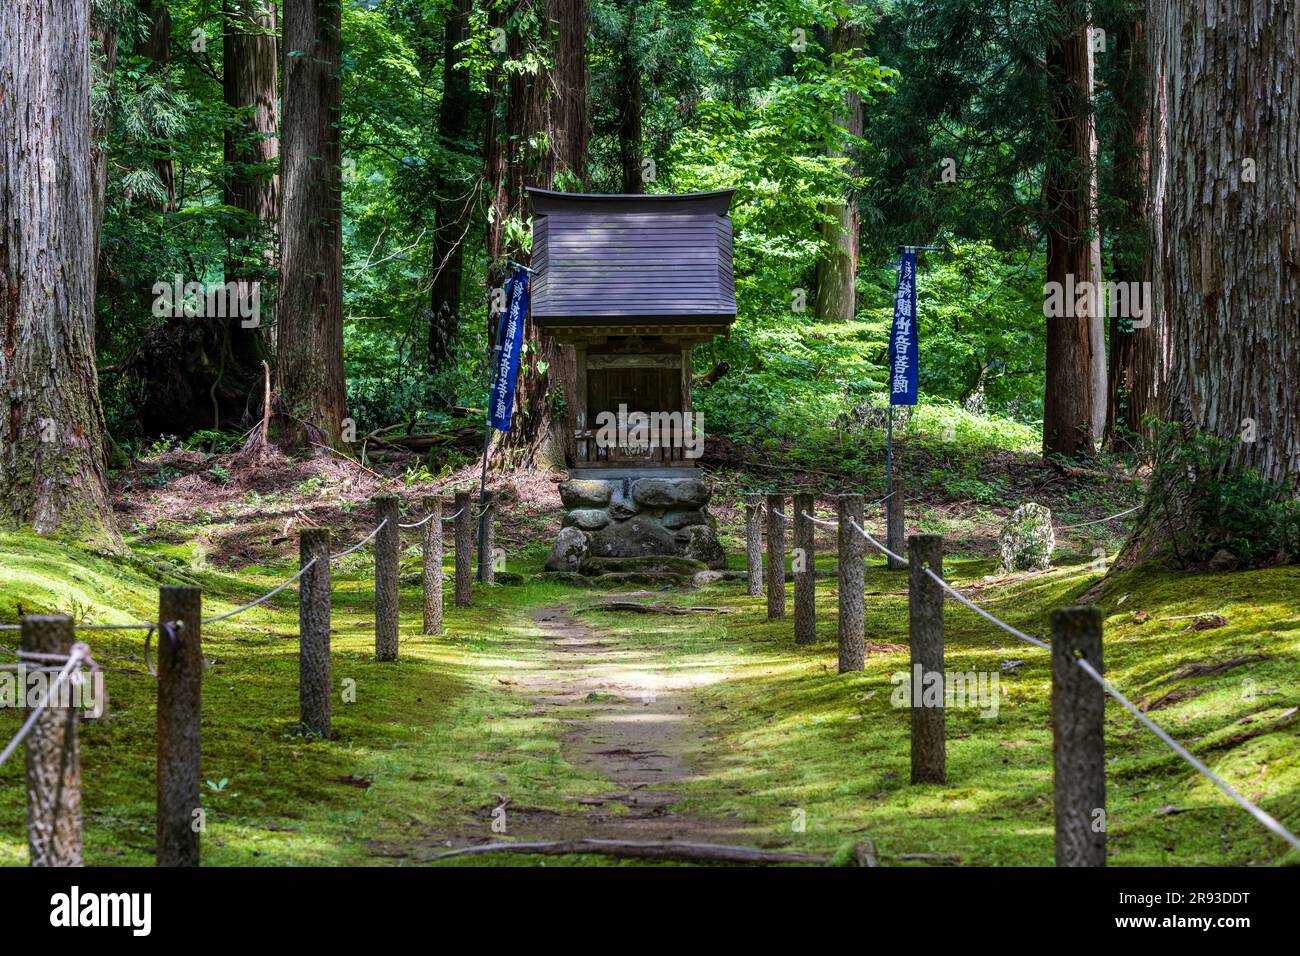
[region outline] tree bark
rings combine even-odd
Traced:
[[[273,238],[279,216],[279,127],[277,15],[274,0],[225,0],[224,100],[228,107],[243,114],[238,126],[225,132],[225,160],[230,172],[225,184],[225,203],[247,213],[247,222],[229,227],[228,240],[234,246],[269,234]],[[261,271],[241,266],[238,256],[227,259],[227,279],[259,275]],[[267,270],[273,272],[275,264],[274,246],[268,245],[264,254]]]
[[[1146,283],[1150,282],[1147,204],[1147,180],[1150,170],[1148,143],[1149,105],[1147,57],[1142,15],[1139,11],[1119,24],[1112,34],[1112,54],[1116,66],[1110,86],[1116,109],[1111,138],[1113,179],[1110,190],[1119,201],[1121,222],[1110,240],[1113,253],[1112,279],[1118,284]],[[1147,315],[1135,325],[1133,316],[1113,315],[1110,319],[1111,354],[1104,444],[1113,451],[1135,451],[1149,432],[1142,423],[1145,416],[1158,413],[1157,399],[1160,389],[1157,360],[1157,329],[1150,300],[1146,301]]]
[[[0,381],[4,385],[0,417],[0,495],[5,523],[117,545],[106,483],[105,426],[98,391],[93,329],[94,203],[91,170],[91,103],[90,8],[88,0],[30,0],[0,16],[0,149]]]
[[[1233,440],[1253,426],[1253,439],[1236,442],[1228,467],[1254,470],[1265,479],[1297,486],[1300,476],[1300,328],[1295,311],[1300,295],[1300,142],[1294,134],[1300,121],[1300,8],[1284,0],[1247,0],[1228,11],[1191,0],[1168,0],[1147,9],[1155,70],[1152,126],[1162,120],[1168,146],[1158,148],[1153,193],[1157,243],[1153,258],[1153,285],[1159,289],[1168,322],[1170,368],[1164,416],[1190,428]],[[1149,508],[1125,549],[1126,561],[1159,556],[1169,540]]]
[[[228,172],[224,192],[224,203],[246,213],[243,221],[232,222],[227,228],[226,281],[266,283],[276,275],[278,247],[279,197],[279,127],[277,14],[274,0],[225,0],[223,88],[225,105],[242,116],[237,126],[225,132],[224,151]],[[273,309],[263,307],[258,326],[248,327],[239,317],[210,318],[210,351],[220,355],[209,391],[213,403],[214,428],[220,428],[223,418],[242,422],[260,383],[262,362],[269,357],[266,330],[275,326]],[[269,307],[275,300],[264,287],[259,301]]]
[[[437,178],[432,263],[433,276],[430,303],[431,310],[427,349],[428,370],[431,374],[451,360],[460,321],[463,250],[472,207],[472,188],[459,171],[444,167]],[[456,0],[447,15],[445,27],[442,98],[439,117],[439,138],[448,155],[460,155],[473,106],[468,72],[458,67],[464,58],[457,46],[468,37],[471,0]]]
[[[329,0],[288,0],[283,9],[284,82],[281,150],[283,201],[281,229],[281,284],[276,341],[278,386],[285,419],[279,440],[289,448],[313,443],[339,448],[346,405],[343,353],[340,102],[341,6]]]
[[[1082,21],[1048,47],[1046,60],[1052,99],[1051,148],[1043,189],[1047,216],[1047,281],[1068,289],[1083,282],[1096,283],[1090,245],[1092,222],[1091,175],[1091,102],[1088,86],[1089,42],[1087,26]],[[1092,401],[1090,309],[1080,315],[1071,301],[1065,315],[1047,318],[1046,372],[1043,455],[1058,454],[1073,458],[1092,455]]]
[[[148,13],[150,24],[147,47],[148,55],[158,72],[166,71],[170,63],[171,17],[165,3],[155,2],[150,5]],[[168,145],[166,154],[155,159],[154,163],[155,171],[167,196],[165,203],[160,207],[163,212],[175,209],[175,182],[174,163]]]
[[[818,262],[815,308],[818,319],[825,322],[846,322],[852,320],[856,303],[855,286],[859,247],[859,213],[856,192],[847,189],[843,201],[823,206],[822,212],[830,219],[821,225],[822,237],[830,249]],[[841,17],[831,31],[830,48],[832,54],[843,54],[861,50],[864,40],[863,29]],[[863,132],[863,116],[861,98],[856,92],[845,96],[843,115],[837,121],[849,135],[861,136]],[[831,146],[829,154],[834,157],[843,157],[846,151],[841,144]],[[846,176],[858,175],[855,166],[851,163],[845,167]]]
[[[98,256],[105,210],[108,167],[108,138],[111,131],[112,108],[110,104],[99,116],[92,115],[91,165],[93,213],[92,246],[93,252],[91,289],[95,290],[98,272]],[[104,85],[111,96],[114,85],[119,43],[116,23],[100,21],[92,12],[91,33],[94,68],[94,82]]]
[[[1089,156],[1089,237],[1090,275],[1096,284],[1103,280],[1102,256],[1102,241],[1099,217],[1099,148],[1095,102],[1095,57],[1090,26],[1084,31],[1087,38],[1087,85]],[[1105,301],[1100,291],[1096,300],[1096,308],[1089,317],[1091,421],[1091,439],[1094,445],[1100,442],[1104,433],[1108,395],[1108,372],[1106,350]]]
[[[489,296],[503,286],[505,273],[505,220],[510,215],[509,188],[506,172],[507,138],[509,134],[510,103],[514,88],[496,59],[487,71],[487,98],[484,147],[485,185],[489,191],[489,204],[485,240],[487,251],[487,285]],[[501,5],[493,3],[488,8],[489,31],[505,30],[506,12]],[[512,31],[507,36],[506,57],[516,57],[521,49],[518,31]],[[489,309],[487,334],[489,354],[495,343],[496,315]]]
[[[618,55],[617,77],[619,100],[617,106],[617,131],[621,171],[621,187],[624,194],[641,194],[645,192],[645,183],[642,170],[643,147],[641,70],[634,48],[636,29],[636,3],[625,0],[626,22]]]
[[[532,213],[527,208],[525,186],[580,185],[586,171],[589,138],[588,81],[585,44],[591,9],[587,0],[517,0],[512,13],[542,6],[542,27],[536,44],[544,59],[555,63],[550,71],[541,65],[535,74],[510,74],[505,115],[505,153],[494,171],[504,179],[504,213],[526,221]],[[572,346],[560,346],[528,322],[511,430],[502,442],[518,466],[561,465],[572,454],[573,436],[572,393],[577,374]],[[490,253],[499,250],[504,256],[492,257],[503,276],[505,255],[523,261],[525,252],[507,247],[503,236],[494,236],[490,230]],[[511,59],[518,59],[525,50],[518,30],[509,33]],[[534,149],[539,133],[544,134],[546,149]],[[489,162],[495,161],[489,144]]]

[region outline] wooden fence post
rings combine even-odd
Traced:
[[[1105,810],[1104,713],[1105,693],[1102,686],[1079,667],[1079,660],[1087,661],[1099,675],[1104,674],[1102,660],[1102,614],[1096,607],[1072,606],[1054,610],[1051,615],[1053,737],[1054,741],[1055,862],[1057,866],[1104,866],[1106,853]]]
[[[482,512],[479,518],[481,532],[482,550],[479,556],[479,582],[490,584],[495,582],[494,554],[495,548],[495,517],[494,494],[491,490],[484,490],[482,497]]]
[[[911,718],[911,783],[946,783],[944,672],[944,593],[940,585],[925,573],[926,567],[942,577],[943,536],[923,533],[908,538],[910,670],[909,674]]]
[[[24,741],[26,773],[27,824],[30,865],[42,867],[83,865],[78,731],[79,715],[69,679],[50,695],[58,671],[46,670],[44,686],[49,701]],[[34,654],[69,654],[75,641],[72,618],[62,615],[35,615],[21,618],[21,651]],[[20,661],[32,669],[63,666],[50,660]],[[31,674],[27,674],[18,689],[19,699],[26,701]]]
[[[472,588],[473,570],[472,563],[473,541],[473,519],[470,491],[458,491],[454,493],[455,583],[455,607],[470,607],[472,602]]]
[[[865,572],[865,541],[859,531],[850,524],[850,520],[862,525],[864,514],[863,494],[842,494],[837,496],[838,542],[838,605],[839,673],[864,670],[865,646],[864,602]]]
[[[200,802],[200,724],[203,663],[201,644],[202,612],[201,588],[190,586],[165,586],[160,588],[157,678],[156,862],[159,867],[198,866],[203,817]]]
[[[905,495],[906,489],[902,479],[895,477],[893,484],[893,495],[884,502],[887,533],[885,543],[888,548],[900,554],[904,554],[905,536]],[[908,566],[886,554],[886,569],[891,570],[900,570]]]
[[[745,497],[746,529],[747,583],[747,593],[751,596],[760,596],[763,592],[762,541],[761,507],[763,498],[761,494],[747,494]]]
[[[811,487],[801,486],[795,490],[792,501],[794,572],[794,618],[795,644],[814,644],[816,640],[815,609],[815,547],[814,526],[810,516],[815,508],[815,500]]]
[[[779,492],[766,494],[767,519],[766,523],[767,541],[767,604],[769,620],[784,618],[785,612],[784,521],[782,517],[784,510],[784,495]]]
[[[374,498],[377,522],[384,522],[375,539],[375,658],[380,661],[397,660],[399,653],[399,616],[398,611],[400,538],[398,498],[393,495],[381,495]]]
[[[441,635],[443,626],[443,579],[442,574],[443,552],[442,501],[439,496],[424,496],[423,503],[425,512],[428,517],[423,529],[423,633],[427,635]]]
[[[300,531],[300,568],[314,561],[310,568],[303,573],[299,581],[300,653],[299,669],[300,695],[300,721],[305,730],[325,738],[331,735],[331,672],[330,649],[331,599],[330,534],[326,528],[307,528]]]

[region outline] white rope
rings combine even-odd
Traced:
[[[838,527],[837,523],[833,521],[821,519],[802,511],[801,515],[805,518],[819,525],[830,527]]]
[[[1043,650],[1050,650],[1050,645],[1042,640],[1030,636],[1007,624],[978,606],[953,588],[931,569],[923,568],[924,573],[939,584],[948,594],[987,620],[1005,630],[1014,636]]]
[[[442,520],[447,521],[453,520],[457,517],[464,513],[465,508],[463,507],[457,511],[453,514],[448,516],[444,516]]]
[[[399,523],[399,528],[417,528],[422,526],[432,519],[435,514],[432,512],[420,521],[412,523]]]
[[[1140,710],[1099,673],[1087,660],[1080,658],[1075,662],[1109,694],[1173,751],[1272,832],[1300,850],[1300,840],[1273,817],[1250,801],[1219,777]],[[923,568],[924,572],[952,597],[987,620],[1020,639],[1043,650],[1052,650],[1049,644],[1026,634],[998,619],[958,592],[930,568]],[[879,549],[905,563],[902,558],[883,546],[850,518],[849,523]]]
[[[48,688],[44,697],[34,708],[16,735],[0,754],[0,766],[7,760],[29,733],[42,712],[46,709],[51,697],[78,667],[82,661],[91,661],[90,649],[85,643],[75,643],[66,658],[66,664]],[[47,657],[51,655],[29,655],[34,656]]]
[[[1063,526],[1058,526],[1055,530],[1067,530],[1111,521],[1115,519],[1132,513],[1141,509],[1144,505],[1139,505],[1119,513],[1104,518]]]
[[[344,551],[331,555],[331,560],[340,558],[350,554],[358,550],[375,537],[386,524],[388,519],[384,518],[374,530],[359,542]]]
[[[311,558],[297,573],[268,592],[255,600],[228,612],[203,620],[204,626],[235,616],[261,604],[296,581],[316,563],[317,558]]]
[[[847,522],[881,552],[893,558],[904,566],[908,566],[908,560],[894,552],[874,538],[851,518]]]
[[[1235,790],[1138,709],[1135,705],[1116,689],[1084,659],[1079,658],[1076,663],[1112,697],[1177,754],[1212,782],[1264,826],[1299,850],[1300,840],[1271,816]]]

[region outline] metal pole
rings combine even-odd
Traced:
[[[892,442],[893,423],[894,417],[892,400],[889,409],[887,431],[886,496],[887,503],[893,501],[890,497],[894,491],[893,455]],[[901,550],[901,543],[894,540],[893,532],[893,523],[887,523],[887,547],[898,554]]]
[[[480,583],[484,581],[484,538],[485,534],[484,501],[491,429],[491,395],[494,390],[499,368],[499,359],[502,348],[501,339],[504,332],[504,321],[506,313],[502,313],[498,323],[498,329],[493,351],[492,369],[488,397],[488,407],[485,413],[485,426],[481,472],[479,508],[480,513],[478,525],[478,562],[477,579]]]

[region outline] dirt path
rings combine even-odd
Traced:
[[[622,642],[617,635],[597,632],[561,608],[547,607],[534,614],[539,637],[547,645],[549,668],[519,679],[536,704],[534,714],[558,717],[568,729],[564,742],[564,755],[571,763],[595,771],[611,781],[617,792],[571,798],[583,808],[579,814],[538,813],[522,808],[510,814],[511,837],[535,840],[581,838],[694,841],[754,845],[758,837],[736,819],[702,817],[677,810],[683,795],[671,785],[687,781],[696,773],[690,758],[702,744],[692,718],[693,697],[687,691],[721,680],[721,674],[704,669],[670,667],[645,651]]]

